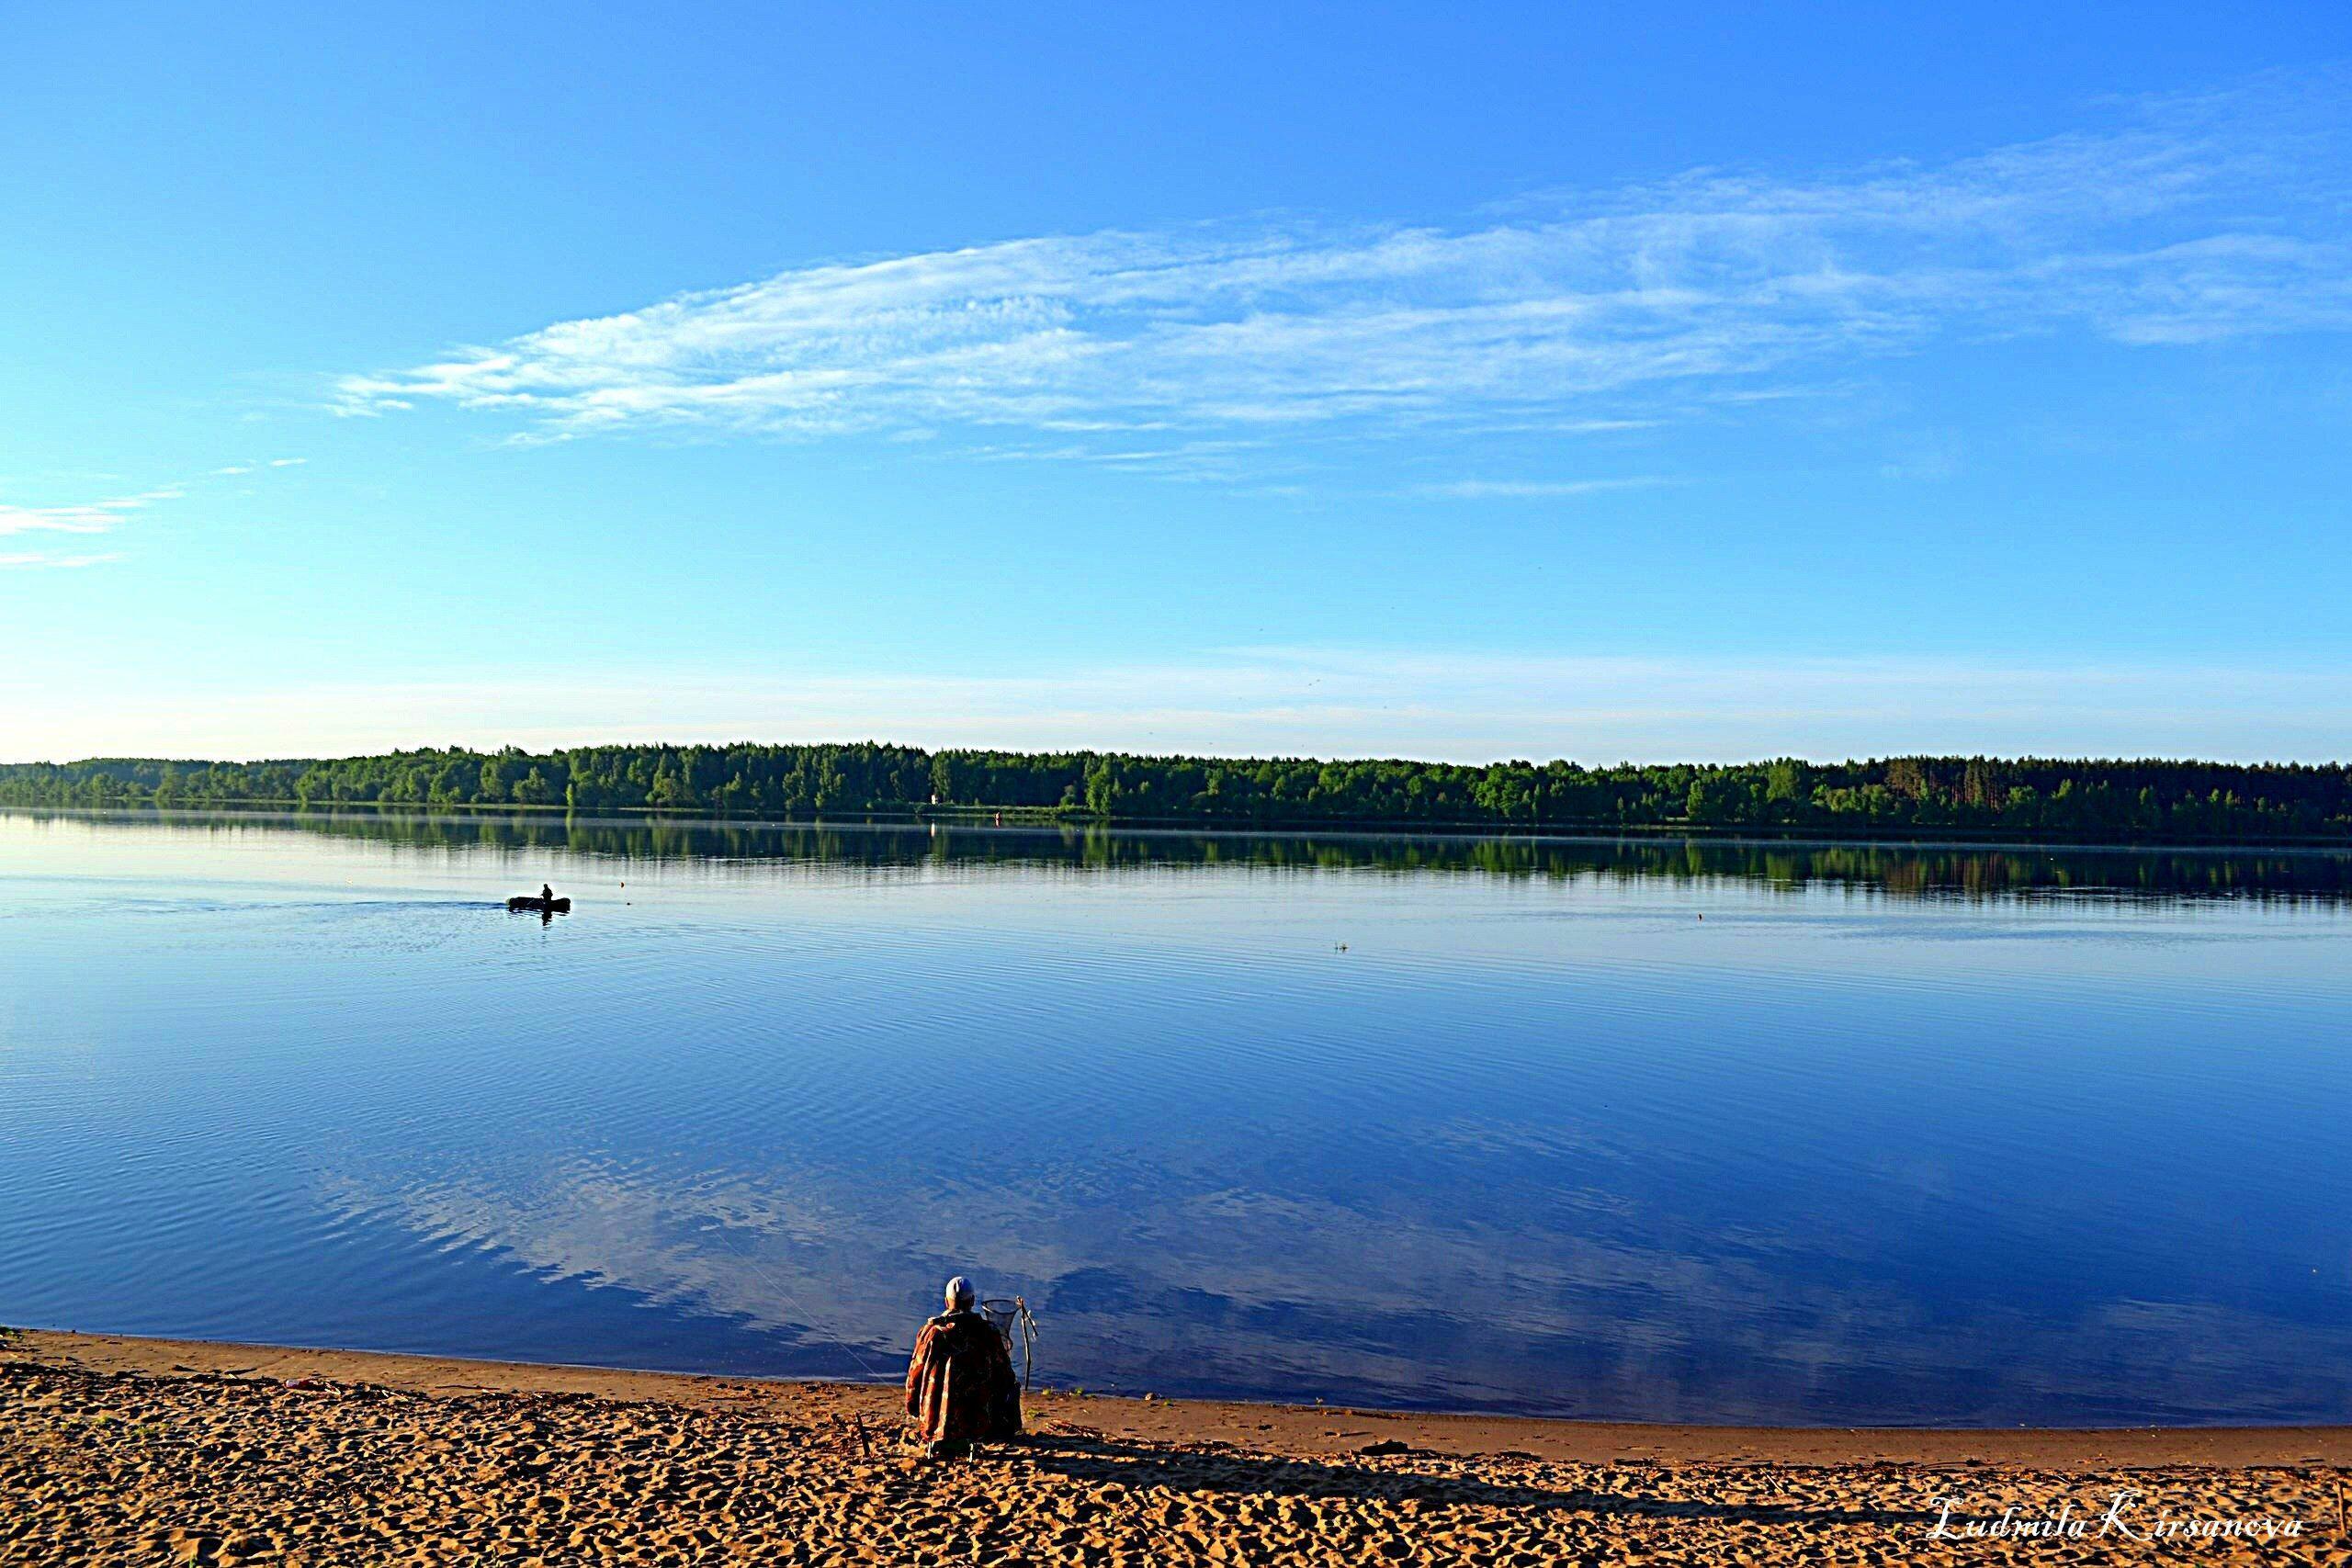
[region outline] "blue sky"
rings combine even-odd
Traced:
[[[1554,6],[804,9],[268,6],[24,13],[0,62],[0,756],[309,754],[428,743],[739,738],[1604,761],[1930,750],[2328,758],[2350,754],[2352,14],[2338,6],[1997,7]]]

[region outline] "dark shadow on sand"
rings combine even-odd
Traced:
[[[1413,1498],[1426,1503],[1582,1514],[1789,1525],[1925,1525],[1941,1519],[1956,1529],[1975,1517],[1939,1511],[1872,1507],[1829,1509],[1764,1503],[1737,1504],[1648,1497],[1623,1492],[1555,1489],[1337,1462],[1254,1455],[1216,1448],[1187,1450],[1123,1442],[1091,1435],[1046,1433],[986,1450],[981,1462],[1011,1461],[1091,1483],[1193,1492],[1212,1491],[1283,1498],[1385,1500]]]

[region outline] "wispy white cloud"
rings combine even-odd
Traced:
[[[31,533],[99,534],[112,531],[128,516],[157,503],[184,498],[187,491],[177,484],[93,501],[40,506],[23,506],[0,502],[0,536]]]
[[[1471,479],[1419,486],[1417,494],[1458,499],[1563,499],[1611,491],[1655,488],[1679,481],[1658,476],[1635,476],[1620,478],[1571,480],[1489,479]]]
[[[110,535],[132,517],[158,505],[186,500],[191,489],[212,479],[253,474],[261,467],[277,468],[299,465],[307,458],[271,459],[266,466],[251,463],[227,465],[209,470],[199,479],[181,480],[141,491],[92,500],[35,505],[17,504],[0,500],[0,536],[34,534]],[[12,568],[79,567],[100,564],[120,558],[117,553],[55,556],[20,553],[0,557],[0,566]]]
[[[463,681],[214,689],[153,677],[102,702],[46,685],[0,686],[9,759],[119,754],[259,756],[374,751],[424,743],[563,745],[597,741],[886,739],[930,744],[1266,755],[1396,755],[1472,761],[1510,758],[1741,760],[1792,752],[1823,758],[1911,751],[2334,760],[2352,732],[2352,674],[2339,669],[2169,662],[2017,661],[1975,658],[1866,660],[1576,657],[1333,648],[1244,648],[1148,663],[989,675],[823,671],[762,677],[692,669],[609,673],[512,671],[492,687]]]
[[[440,403],[507,415],[534,439],[647,427],[825,435],[1013,429],[1069,457],[1138,444],[1144,431],[1250,436],[1399,423],[1625,425],[1658,417],[1637,401],[1664,389],[1770,394],[1770,376],[1906,350],[1939,335],[2088,331],[2124,344],[2155,344],[2352,327],[2352,266],[2333,117],[2344,84],[2332,74],[2142,106],[2116,124],[1933,166],[1902,163],[1793,181],[1710,170],[1641,187],[1531,197],[1481,227],[1374,228],[1290,221],[1018,239],[947,251],[800,267],[741,286],[552,325],[388,374],[350,376],[339,383],[339,408],[358,414]]]

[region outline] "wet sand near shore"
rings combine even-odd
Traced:
[[[1051,1394],[1028,1401],[1032,1440],[948,1464],[921,1461],[898,1445],[895,1390],[38,1332],[0,1339],[0,1563],[876,1563],[1455,1562],[1513,1568],[1564,1562],[2243,1562],[2352,1563],[2343,1513],[2352,1427],[2031,1431],[1817,1430],[1643,1426]],[[2049,1537],[1984,1533],[2007,1521],[2075,1520],[2088,1528]],[[2135,1493],[2120,1529],[2100,1528],[2118,1492]]]

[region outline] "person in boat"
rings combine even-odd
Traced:
[[[1005,1340],[985,1316],[975,1311],[976,1292],[968,1280],[960,1276],[947,1281],[944,1295],[947,1311],[928,1320],[918,1335],[906,1381],[905,1409],[932,1458],[952,1458],[967,1451],[973,1443],[1008,1440],[1021,1434],[1020,1390]]]
[[[550,885],[544,883],[539,897],[542,901],[550,905],[555,902]]]

